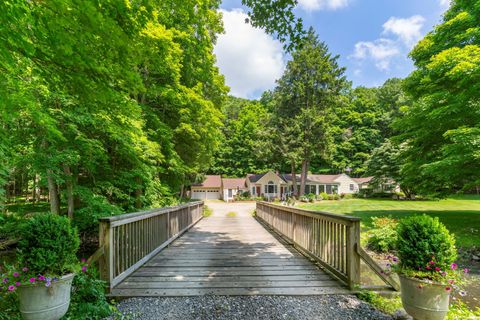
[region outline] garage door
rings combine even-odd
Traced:
[[[209,200],[220,199],[220,194],[218,190],[206,190],[206,199]]]
[[[191,197],[192,199],[196,199],[205,200],[205,199],[210,200],[220,199],[220,193],[218,190],[214,189],[208,189],[204,190],[196,190],[192,191],[192,195]]]
[[[193,199],[197,199],[204,200],[205,198],[205,191],[203,190],[196,190],[192,191],[191,199],[192,198]]]

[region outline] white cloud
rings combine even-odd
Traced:
[[[298,6],[307,11],[313,11],[326,9],[333,10],[339,9],[348,6],[350,0],[298,0]]]
[[[387,71],[390,69],[390,65],[392,58],[399,55],[401,51],[396,42],[389,39],[380,38],[372,42],[359,42],[355,44],[354,53],[349,57],[362,61],[368,60],[372,60],[377,68],[383,71]]]
[[[439,1],[441,6],[445,7],[449,7],[451,3],[451,0],[441,0]]]
[[[383,34],[393,34],[399,37],[400,40],[404,42],[407,46],[411,47],[420,39],[421,35],[421,30],[425,21],[425,18],[419,15],[415,15],[408,18],[403,18],[391,17],[388,21],[384,23],[383,28],[384,29]]]
[[[230,11],[222,10],[225,33],[219,36],[214,51],[217,57],[217,64],[220,69],[221,73],[225,75],[227,85],[230,86],[232,95],[251,98],[254,94],[274,87],[276,79],[280,78],[284,70],[285,66],[283,51],[281,43],[265,33],[263,30],[254,28],[249,24],[245,23],[247,16],[245,12],[241,9],[234,9]]]

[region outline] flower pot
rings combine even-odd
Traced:
[[[69,309],[71,288],[74,274],[69,274],[60,278],[57,282],[53,282],[49,287],[45,287],[45,283],[40,283],[32,285],[19,286],[18,291],[20,306],[20,311],[24,320],[57,320],[64,316]]]
[[[400,274],[401,294],[401,298],[403,306],[407,313],[417,320],[444,320],[449,309],[449,304],[450,292],[446,290],[446,285],[435,283],[431,283],[417,279],[405,277]]]

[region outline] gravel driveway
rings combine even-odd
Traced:
[[[187,320],[206,319],[223,319],[227,320],[240,319],[295,319],[358,320],[393,319],[351,295],[286,296],[208,296],[178,297],[130,298],[121,301],[116,305],[125,319],[175,319]],[[212,201],[206,203],[213,211],[213,215],[217,217],[230,214],[235,211],[237,217],[250,216],[255,208],[255,203],[228,203]]]

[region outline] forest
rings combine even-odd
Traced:
[[[439,197],[458,192],[470,192],[480,185],[479,154],[480,124],[480,48],[479,7],[468,1],[455,1],[440,23],[415,46],[410,55],[417,69],[405,79],[390,79],[378,88],[353,87],[338,59],[312,29],[307,30],[291,11],[296,1],[269,2],[245,0],[251,24],[279,38],[292,58],[274,89],[266,92],[256,101],[232,97],[218,68],[213,50],[218,35],[223,32],[219,0],[198,1],[195,6],[183,1],[96,2],[53,0],[46,2],[1,2],[0,8],[0,101],[0,204],[22,201],[33,203],[48,202],[48,211],[69,215],[81,230],[88,230],[100,216],[174,204],[183,201],[189,185],[202,179],[202,175],[215,173],[233,177],[270,170],[300,173],[303,181],[307,173],[339,173],[348,170],[355,177],[374,175],[378,181],[393,177],[407,192]],[[274,11],[278,19],[269,18]]]

